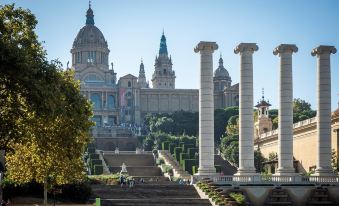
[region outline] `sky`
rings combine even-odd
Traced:
[[[293,97],[307,100],[316,110],[316,58],[311,56],[311,50],[319,45],[333,45],[339,49],[339,1],[333,0],[288,0],[284,1],[262,0],[253,1],[249,0],[176,0],[167,1],[161,0],[92,0],[92,8],[94,12],[95,25],[101,30],[107,40],[110,51],[109,61],[114,63],[114,68],[119,78],[129,73],[138,76],[140,62],[142,57],[145,67],[147,81],[151,78],[154,68],[154,61],[159,49],[161,34],[164,29],[167,40],[168,53],[172,56],[173,68],[176,73],[176,88],[199,89],[199,68],[200,56],[193,51],[194,47],[201,41],[214,41],[219,45],[219,49],[215,51],[213,67],[217,68],[220,54],[222,54],[224,65],[231,75],[233,85],[239,82],[240,57],[232,52],[239,43],[257,43],[259,50],[253,55],[254,81],[254,103],[261,99],[262,87],[265,91],[265,98],[269,100],[273,108],[278,108],[278,87],[279,57],[273,55],[274,48],[281,44],[296,44],[299,49],[297,53],[293,54]],[[67,61],[71,61],[70,49],[78,32],[85,24],[88,0],[0,0],[0,4],[14,3],[18,6],[28,9],[37,16],[38,23],[36,31],[48,54],[48,59],[59,59],[65,66]],[[339,51],[331,57],[332,91],[332,111],[338,107],[339,97]]]

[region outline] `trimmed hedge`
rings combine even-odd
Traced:
[[[174,143],[170,143],[169,146],[169,151],[173,156],[174,152],[174,148],[175,150],[176,144]]]
[[[188,152],[187,152],[189,155],[190,159],[194,159],[195,157],[195,153],[198,152],[199,154],[199,149],[197,148],[188,148]]]
[[[221,165],[215,165],[214,167],[216,168],[216,172],[219,173],[221,172]]]
[[[188,153],[180,153],[180,163],[181,167],[183,164],[183,160],[188,159],[190,159]]]
[[[89,154],[89,158],[92,160],[93,159],[99,159],[99,154]]]
[[[193,175],[198,172],[198,165],[194,165],[193,167],[192,165],[192,175]]]
[[[162,143],[162,150],[169,150],[169,146],[170,142],[169,141],[165,141],[163,142]]]
[[[183,169],[188,172],[188,173],[192,175],[193,173],[192,168],[193,166],[197,166],[196,164],[196,160],[194,159],[185,159],[187,160],[183,160]]]
[[[195,145],[191,144],[184,144],[183,147],[183,151],[186,153],[188,153],[188,149],[191,148],[196,148]]]
[[[91,154],[95,153],[95,148],[88,147],[87,150],[88,153]]]
[[[182,152],[182,148],[180,147],[176,147],[174,150],[174,157],[179,163],[180,159],[180,153]]]
[[[94,175],[99,175],[103,174],[103,165],[94,165]]]
[[[102,160],[97,159],[93,159],[91,160],[90,161],[90,165],[89,165],[91,170],[91,174],[95,173],[94,172],[94,166],[97,165],[102,165]]]

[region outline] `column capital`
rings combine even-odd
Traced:
[[[240,43],[239,46],[238,44],[234,50],[235,55],[236,54],[240,53],[249,52],[253,54],[256,50],[257,52],[259,48],[256,43]]]
[[[197,53],[203,51],[204,51],[208,52],[213,53],[215,49],[216,51],[218,48],[218,44],[217,46],[216,42],[212,42],[200,41],[196,47],[194,48],[194,52]]]
[[[313,56],[317,56],[323,54],[332,54],[330,53],[334,54],[338,51],[337,50],[334,46],[332,46],[321,45],[317,47],[312,50],[311,55]]]
[[[291,55],[294,51],[294,53],[298,52],[298,47],[294,44],[281,44],[275,48],[273,52],[274,55],[276,55],[284,53],[291,53]]]

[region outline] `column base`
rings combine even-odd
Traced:
[[[255,168],[238,168],[237,173],[234,174],[234,176],[257,176],[258,174],[258,172],[257,174]]]
[[[199,168],[197,173],[193,175],[196,176],[218,176],[219,174],[217,173],[215,168],[213,167],[209,168]]]
[[[337,176],[335,175],[337,174],[333,173],[332,168],[318,168],[316,169],[314,174],[311,175],[313,176]]]
[[[288,168],[284,167],[282,168],[278,168],[276,173],[272,175],[275,176],[297,176],[300,174],[296,173],[295,174],[295,169],[293,168]]]

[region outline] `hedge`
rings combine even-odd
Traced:
[[[169,150],[169,146],[170,142],[169,141],[165,141],[163,142],[162,143],[162,150]]]
[[[195,157],[195,153],[198,153],[199,151],[199,149],[197,148],[188,148],[188,152],[187,152],[189,155],[190,159],[194,159]]]
[[[97,165],[102,165],[102,160],[96,159],[92,159],[91,161],[90,159],[90,164],[91,174],[95,173],[94,172],[94,166]]]
[[[89,154],[89,158],[92,160],[93,159],[99,159],[99,154]]]
[[[90,154],[95,153],[95,148],[92,148],[88,147],[87,150],[88,153]]]
[[[169,146],[169,152],[172,154],[174,154],[174,149],[176,146],[176,144],[174,143],[170,143]]]
[[[87,148],[95,148],[95,145],[93,143],[89,143],[87,146]]]
[[[219,173],[221,172],[221,165],[215,165],[214,167],[216,168],[216,172]]]
[[[192,175],[193,173],[192,168],[193,166],[197,166],[196,164],[196,160],[194,159],[185,159],[187,160],[183,160],[183,169]]]
[[[198,172],[198,165],[194,165],[193,167],[192,165],[192,175],[193,175]]]
[[[189,148],[196,148],[195,145],[191,144],[184,144],[183,146],[183,150],[186,154],[187,153]]]
[[[179,160],[181,167],[183,164],[183,160],[188,159],[190,159],[188,153],[180,153],[180,162]]]
[[[94,165],[94,175],[99,175],[103,174],[103,165]]]
[[[182,148],[180,147],[176,147],[174,150],[174,157],[179,163],[180,159],[180,153],[182,152]]]

